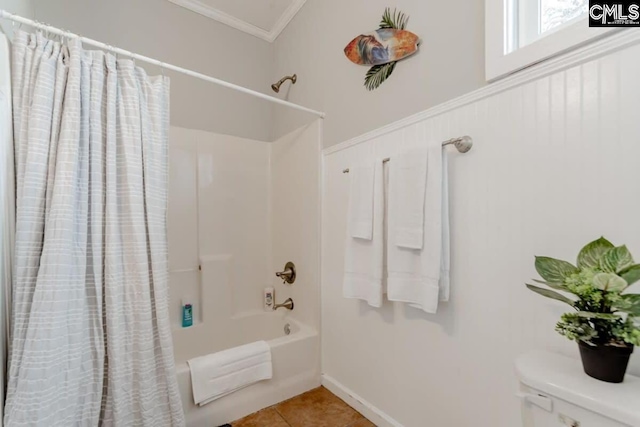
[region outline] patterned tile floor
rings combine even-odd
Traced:
[[[232,427],[377,427],[324,387],[320,387],[268,408],[232,423]]]

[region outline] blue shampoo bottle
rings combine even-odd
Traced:
[[[191,327],[193,324],[193,307],[191,303],[183,300],[182,303],[182,327]]]

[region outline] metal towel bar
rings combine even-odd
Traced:
[[[464,137],[455,138],[445,141],[442,144],[443,147],[450,145],[454,145],[460,153],[466,153],[472,149],[473,143],[473,139],[469,136],[462,136]],[[383,163],[390,161],[390,158],[383,159]],[[343,170],[343,173],[349,173],[349,168]]]

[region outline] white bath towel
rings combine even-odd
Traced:
[[[399,211],[397,197],[400,193],[396,187],[400,184],[394,162],[390,162],[389,203],[389,215],[388,220],[389,234],[387,252],[388,287],[387,292],[389,300],[405,302],[428,313],[437,313],[438,301],[447,301],[449,297],[449,231],[447,165],[446,152],[439,143],[428,147],[427,179],[424,206],[424,228],[422,249],[412,249],[398,246],[396,228]]]
[[[371,240],[373,235],[374,192],[374,170],[375,166],[372,160],[352,166],[350,170],[350,195],[348,217],[348,227],[350,236],[356,238]]]
[[[427,171],[428,149],[424,147],[407,151],[393,158],[393,167],[394,187],[393,200],[395,213],[394,224],[395,242],[397,246],[412,249],[423,249],[425,198],[427,179]]]
[[[375,160],[374,173],[372,221],[372,234],[371,239],[354,238],[351,233],[347,232],[345,247],[345,270],[343,284],[343,296],[347,298],[360,299],[367,301],[370,306],[377,307],[382,307],[383,287],[384,226],[384,180],[383,165],[381,160]]]
[[[197,405],[202,406],[257,382],[272,378],[272,366],[271,351],[267,342],[260,341],[253,343],[192,359],[188,361],[191,374],[192,386],[194,401]]]

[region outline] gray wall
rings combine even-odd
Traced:
[[[31,18],[33,17],[33,0],[0,0],[0,8],[1,8],[7,11],[24,17]],[[11,39],[14,27],[10,21],[6,20],[0,20],[0,29]]]
[[[384,0],[308,0],[305,6],[276,41],[274,80],[287,73],[298,72],[299,82],[285,95],[293,102],[326,111],[324,134],[325,148],[464,94],[484,85],[484,2],[479,0],[398,0],[391,2]],[[376,29],[386,6],[393,6],[411,16],[407,29],[421,36],[422,43],[418,54],[399,63],[392,77],[376,91],[369,92],[362,86],[367,67],[354,65],[346,59],[342,50],[356,35]],[[275,135],[283,135],[310,118],[278,108]]]
[[[34,0],[34,15],[36,19],[100,41],[260,91],[269,91],[273,72],[273,45],[175,5],[166,0]],[[198,129],[262,140],[271,140],[272,107],[266,102],[183,75],[167,72],[172,79],[171,101],[171,123],[175,126]],[[13,8],[18,3],[25,3],[17,0],[0,0],[0,7]],[[151,75],[160,72],[157,67],[144,65]]]
[[[0,7],[26,14],[29,9],[28,3],[34,2],[36,19],[127,49],[267,93],[271,83],[286,74],[297,72],[300,80],[292,88],[287,82],[278,96],[303,105],[327,112],[324,129],[324,146],[330,146],[464,94],[484,85],[484,2],[476,0],[396,0],[392,5],[410,15],[408,28],[422,38],[420,53],[398,64],[392,78],[375,91],[369,92],[362,86],[367,67],[354,65],[344,57],[343,48],[355,36],[375,29],[388,2],[381,0],[309,0],[273,45],[162,0],[0,0]],[[273,140],[313,120],[311,116],[280,107],[191,78],[168,72],[172,79],[172,125],[265,140]],[[160,72],[146,65],[150,73]]]

